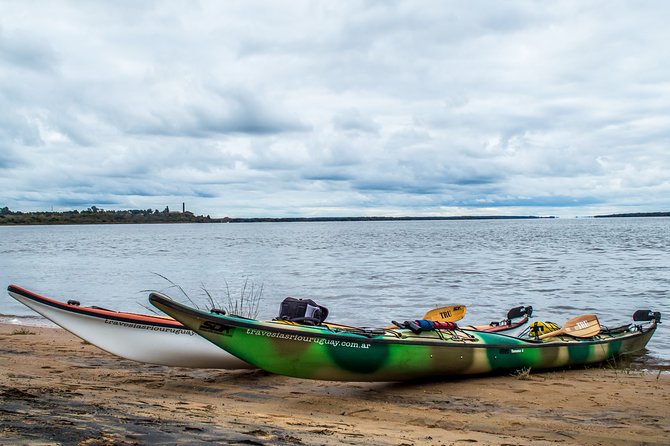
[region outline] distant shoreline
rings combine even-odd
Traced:
[[[31,225],[65,225],[88,224],[144,224],[167,223],[265,223],[288,222],[332,222],[355,221],[449,221],[472,220],[510,220],[533,219],[553,219],[558,217],[552,216],[405,216],[400,217],[380,216],[338,217],[268,217],[246,218],[233,217],[213,218],[209,216],[197,216],[188,211],[178,212],[163,211],[141,210],[107,211],[95,208],[84,211],[42,212],[13,212],[4,207],[0,213],[0,226]],[[593,218],[636,217],[670,217],[670,212],[653,212],[651,213],[633,213],[602,215],[593,216]]]
[[[653,212],[651,213],[626,213],[620,214],[598,215],[593,218],[611,218],[615,217],[619,218],[638,217],[670,217],[670,212]]]

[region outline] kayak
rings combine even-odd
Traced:
[[[169,366],[196,368],[241,369],[255,368],[199,336],[192,330],[172,318],[165,316],[140,314],[116,311],[98,307],[81,306],[78,301],[70,300],[67,303],[43,296],[12,283],[7,289],[10,296],[78,337],[107,352],[123,358],[145,363]],[[503,329],[510,330],[523,329],[532,311],[532,307],[517,307],[508,312],[507,318],[502,321],[478,327],[493,330]],[[464,306],[444,307],[460,309],[457,317],[462,317],[466,311]],[[344,325],[328,324],[333,327],[348,328]],[[293,324],[289,321],[278,321],[284,324]],[[425,315],[431,315],[437,310],[432,310]],[[525,309],[519,312],[519,308]]]
[[[172,318],[156,315],[147,315],[115,311],[97,307],[81,307],[78,301],[71,300],[66,303],[45,297],[16,285],[8,285],[8,292],[10,296],[73,334],[103,350],[120,357],[140,362],[170,366],[198,368],[246,369],[255,367],[222,350],[204,339]]]
[[[578,318],[570,325],[567,321],[562,329],[545,335],[543,339],[524,339],[491,332],[461,330],[457,328],[415,331],[408,328],[385,329],[341,329],[322,326],[295,326],[203,311],[179,303],[160,293],[151,293],[148,300],[156,307],[218,346],[239,358],[271,373],[301,378],[341,381],[401,381],[428,378],[489,373],[494,371],[529,369],[538,370],[596,363],[618,356],[643,349],[651,338],[660,319],[660,313],[649,312],[648,323],[635,323],[613,330],[601,330],[597,320]]]

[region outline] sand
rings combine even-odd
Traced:
[[[22,327],[0,323],[0,444],[68,445],[207,444],[274,445],[328,445],[351,444],[399,445],[666,445],[670,444],[670,377],[667,372],[633,370],[606,366],[520,375],[504,375],[414,383],[347,383],[312,381],[271,375],[261,371],[237,371],[173,368],[143,364],[117,358],[60,329],[25,327],[31,334],[18,334]]]

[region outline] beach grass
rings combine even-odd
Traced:
[[[36,333],[32,331],[27,328],[23,327],[22,327],[15,330],[10,334],[15,335],[35,335]]]
[[[253,319],[257,319],[264,288],[263,284],[258,284],[246,277],[241,284],[239,292],[232,291],[228,281],[224,279],[224,286],[223,296],[220,296],[203,285],[201,291],[206,299],[207,303],[207,310],[215,310],[226,313]],[[197,303],[197,299],[192,298],[190,294],[181,286],[165,276],[158,273],[153,273],[167,281],[170,285],[167,290],[177,290],[179,294],[185,298],[193,307],[204,310],[203,305]],[[154,309],[144,306],[152,312],[157,313]],[[155,291],[153,290],[143,290],[146,291]]]
[[[517,379],[522,380],[530,380],[531,378],[531,368],[529,367],[525,367],[514,371],[511,375]]]

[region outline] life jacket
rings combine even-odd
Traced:
[[[314,301],[310,299],[303,299],[288,297],[281,301],[278,320],[285,320],[295,322],[308,323],[306,324],[318,325],[324,322],[328,315],[328,310],[326,307],[319,305]]]

